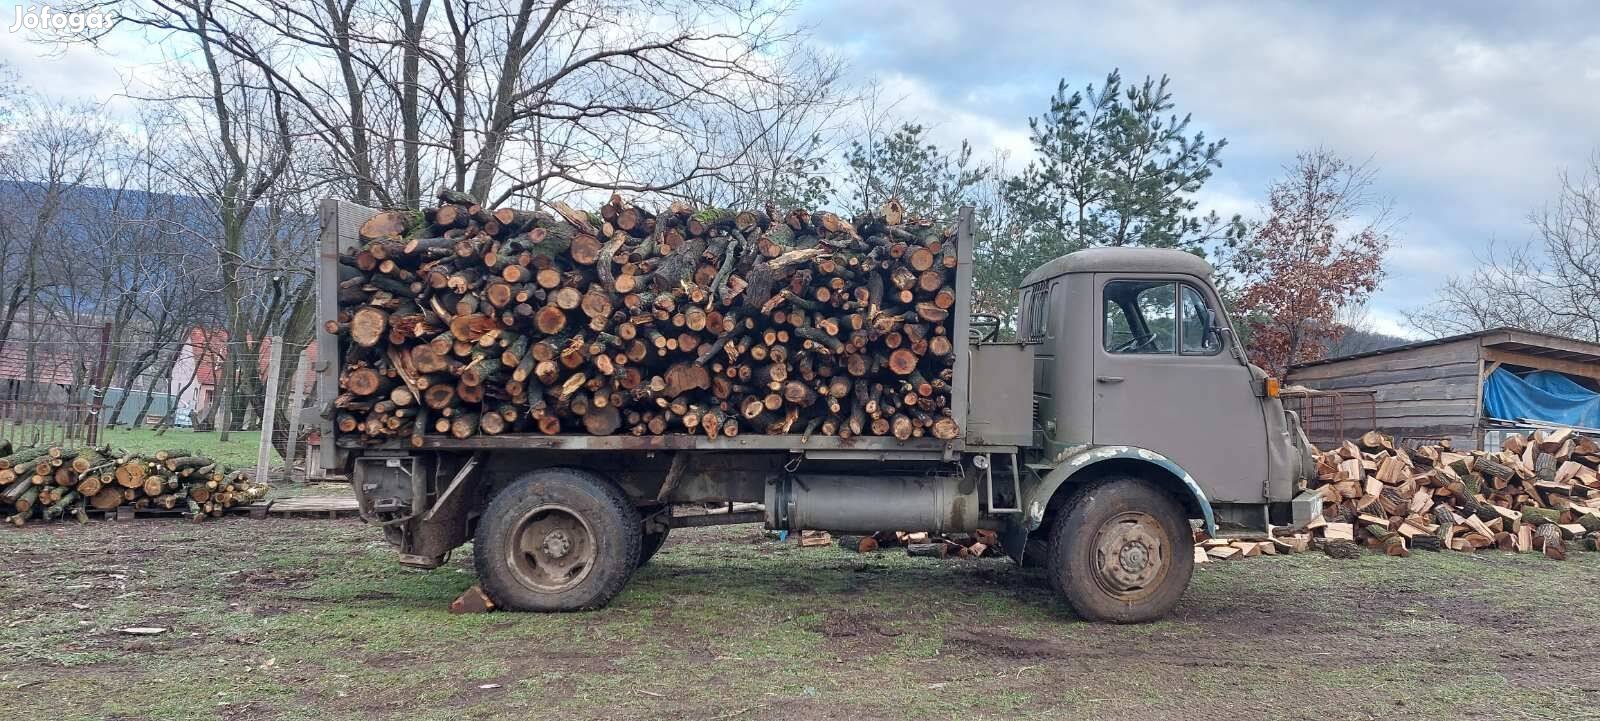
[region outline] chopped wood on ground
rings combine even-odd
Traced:
[[[13,448],[10,442],[0,440],[0,503],[9,523],[20,526],[33,519],[51,521],[70,516],[84,523],[90,510],[111,511],[120,507],[182,511],[197,523],[208,515],[219,516],[228,508],[251,504],[265,496],[269,487],[251,481],[244,470],[233,470],[212,459],[178,448],[138,454],[108,446],[75,448],[57,446]]]
[[[1281,552],[1320,549],[1337,558],[1355,557],[1361,547],[1391,556],[1407,556],[1415,550],[1471,552],[1486,550],[1540,553],[1560,561],[1572,550],[1600,550],[1600,442],[1568,428],[1509,435],[1498,452],[1454,450],[1448,442],[1408,449],[1387,435],[1373,432],[1317,455],[1317,476],[1305,483],[1305,490],[1321,496],[1323,512],[1303,528],[1286,536],[1248,540],[1197,538],[1196,562],[1249,556],[1245,549]]]
[[[897,202],[849,221],[828,212],[700,209],[678,202],[660,214],[613,197],[592,214],[554,202],[555,214],[506,208],[488,210],[462,194],[449,192],[425,212],[386,211],[371,218],[359,231],[364,246],[350,249],[339,258],[339,316],[325,327],[342,338],[343,369],[335,421],[340,435],[372,442],[403,438],[419,448],[430,433],[464,437],[524,432],[652,435],[698,432],[712,438],[752,433],[952,439],[960,434],[950,408],[956,256],[951,230],[905,216]]]
[[[861,553],[867,553],[901,547],[910,556],[942,558],[971,558],[1003,556],[997,532],[991,530],[981,529],[968,534],[932,534],[925,532],[886,531],[865,535],[841,535],[837,537],[837,545],[844,550]],[[816,547],[833,545],[835,539],[825,531],[801,531],[799,543],[801,547]]]

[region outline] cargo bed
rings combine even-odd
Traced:
[[[971,209],[963,209],[957,227],[956,303],[952,309],[954,354],[951,409],[960,426],[960,435],[948,442],[926,437],[902,441],[886,436],[860,436],[854,437],[744,434],[730,438],[714,438],[682,433],[654,436],[520,433],[454,438],[446,434],[427,434],[420,450],[398,441],[373,444],[361,438],[338,435],[331,421],[333,403],[338,394],[339,369],[343,367],[338,337],[324,330],[322,322],[337,316],[338,257],[341,249],[358,244],[358,229],[376,210],[342,200],[325,200],[320,207],[322,226],[319,248],[318,277],[318,397],[322,431],[336,442],[322,444],[322,465],[326,468],[341,467],[337,452],[424,450],[447,451],[488,450],[656,451],[661,450],[734,451],[779,451],[862,459],[947,459],[978,445],[1025,445],[1026,426],[1019,437],[1014,424],[1000,421],[997,416],[978,417],[971,413],[974,390],[970,381],[975,347],[970,337],[973,262]],[[984,396],[1007,403],[1027,403],[1028,394],[984,392]],[[979,401],[978,406],[990,408],[1000,415],[1016,417],[1015,410]],[[972,428],[1002,429],[1010,431],[1002,436],[973,435]],[[1028,366],[1023,367],[1024,374],[1012,380],[1026,392]],[[983,348],[1025,351],[1021,348],[1002,344]],[[995,377],[1007,377],[1002,370]]]

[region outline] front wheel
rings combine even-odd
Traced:
[[[1168,494],[1144,479],[1118,476],[1102,479],[1076,491],[1059,513],[1052,528],[1048,572],[1052,583],[1078,615],[1086,620],[1120,623],[1142,623],[1162,618],[1179,602],[1193,571],[1192,534],[1181,505]]]
[[[497,604],[513,611],[570,611],[602,607],[621,590],[635,569],[640,555],[642,522],[636,509],[614,485],[593,473],[576,469],[557,468],[530,472],[501,490],[492,498],[479,522],[474,542],[475,565],[482,587]]]

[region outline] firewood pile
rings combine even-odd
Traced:
[[[843,550],[860,553],[866,553],[902,547],[907,555],[917,557],[948,558],[972,558],[1002,556],[997,532],[981,529],[969,534],[955,534],[941,535],[924,532],[887,531],[866,535],[840,535],[836,539],[825,531],[802,531],[799,540],[800,547],[824,547],[836,544]]]
[[[950,412],[955,253],[951,231],[905,216],[897,201],[851,222],[828,212],[700,209],[678,202],[660,215],[614,196],[591,215],[554,202],[555,214],[506,208],[490,211],[463,194],[443,191],[440,205],[420,213],[382,211],[360,227],[363,244],[340,256],[339,315],[327,328],[346,340],[336,422],[339,432],[377,442],[398,437],[420,447],[426,435],[448,433],[456,438],[519,432],[656,435],[701,432],[709,438],[751,433],[954,438],[960,431]]]
[[[1196,560],[1222,559],[1318,547],[1339,558],[1358,555],[1362,546],[1394,556],[1407,556],[1415,550],[1538,552],[1561,561],[1573,549],[1600,550],[1600,442],[1565,428],[1507,436],[1500,452],[1456,451],[1447,443],[1408,450],[1388,436],[1373,431],[1317,456],[1317,477],[1306,482],[1307,490],[1321,495],[1324,511],[1300,532],[1263,541],[1201,540],[1196,547]]]
[[[252,504],[265,496],[268,487],[252,482],[243,471],[232,471],[210,458],[180,448],[141,455],[107,446],[77,449],[57,446],[13,449],[9,442],[0,442],[0,500],[10,523],[22,527],[29,519],[56,520],[69,516],[86,522],[89,510],[111,511],[123,506],[180,511],[197,522],[209,515],[221,515],[229,507]]]

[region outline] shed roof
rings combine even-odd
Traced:
[[[1178,250],[1153,248],[1101,247],[1082,250],[1058,257],[1042,265],[1027,275],[1018,287],[1023,287],[1064,274],[1086,272],[1172,273],[1191,275],[1209,281],[1213,268],[1203,259],[1190,253]]]
[[[1484,330],[1410,343],[1376,350],[1296,364],[1292,368],[1311,367],[1376,356],[1401,353],[1423,348],[1476,339],[1482,346],[1560,361],[1600,364],[1600,344],[1527,330],[1507,327],[1499,327]]]
[[[75,371],[84,371],[88,368],[80,359],[68,354],[36,348],[30,365],[26,346],[18,343],[2,343],[0,347],[0,380],[27,381],[65,386],[71,386],[77,382]]]

